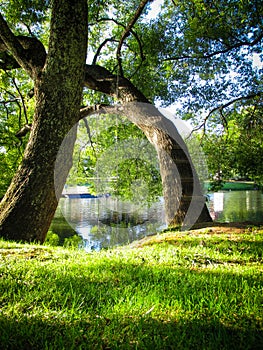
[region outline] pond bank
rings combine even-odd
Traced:
[[[229,235],[231,238],[231,234],[240,235],[241,238],[243,235],[248,234],[252,232],[263,231],[263,223],[241,222],[224,223],[218,222],[211,222],[205,223],[195,224],[193,228],[189,231],[169,230],[170,229],[165,230],[159,234],[150,235],[143,238],[130,244],[130,247],[139,247],[145,245],[158,244],[169,241],[175,240],[179,237],[187,236],[194,236],[199,237],[203,235],[207,235],[207,237],[214,235]]]
[[[51,226],[51,230],[58,235],[62,246],[65,239],[70,237],[76,233],[80,236],[87,250],[98,250],[119,245],[124,245],[144,237],[150,234],[159,232],[166,227],[163,201],[161,199],[150,208],[140,208],[140,212],[129,212],[130,220],[121,221],[123,216],[124,209],[119,205],[118,214],[119,225],[115,220],[113,213],[111,200],[110,198],[100,199],[78,199],[62,198]],[[229,191],[210,193],[207,197],[207,205],[214,221],[223,222],[258,222],[263,221],[263,194],[259,191]]]

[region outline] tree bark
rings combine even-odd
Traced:
[[[55,0],[53,4],[51,24],[51,32],[48,53],[43,70],[38,69],[36,75],[34,70],[29,71],[35,80],[35,90],[36,104],[32,130],[23,160],[0,206],[0,235],[8,239],[23,241],[36,241],[43,242],[57,207],[57,200],[54,185],[54,167],[58,151],[63,140],[69,131],[78,121],[82,95],[84,72],[84,66],[87,48],[87,1],[83,0],[73,3],[69,0]],[[70,157],[61,172],[61,186],[66,179],[71,163]],[[74,140],[74,134],[67,145],[73,148]],[[23,64],[24,55],[18,61]],[[16,56],[20,51],[16,50]],[[57,191],[63,191],[59,187]],[[6,38],[3,34],[2,40]]]

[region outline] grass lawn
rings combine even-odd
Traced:
[[[221,191],[222,190],[229,190],[240,191],[253,190],[257,187],[256,186],[254,182],[246,181],[224,181],[222,185]],[[211,184],[208,182],[206,182],[205,185],[206,190],[210,190]]]
[[[247,190],[251,190],[255,189],[256,186],[255,185],[253,182],[244,182],[232,181],[228,181],[223,184],[222,190],[240,190],[244,191]]]
[[[263,228],[234,229],[224,230],[206,228],[190,232],[166,232],[158,236],[153,236],[125,247],[88,254],[79,250],[33,245],[29,245],[0,241],[0,349],[56,349],[60,350],[81,349],[177,349],[212,350],[263,349],[263,287],[262,272]]]

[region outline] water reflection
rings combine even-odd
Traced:
[[[57,212],[51,226],[52,231],[59,235],[62,243],[65,237],[70,237],[76,232],[82,237],[85,248],[88,251],[126,244],[157,232],[165,228],[164,207],[162,199],[151,207],[139,206],[136,207],[129,204],[107,198],[61,198]],[[259,191],[232,191],[228,192],[220,192],[208,194],[209,199],[207,203],[211,214],[214,220],[221,222],[242,222],[246,221],[255,222],[263,222],[263,194]]]
[[[70,227],[83,238],[84,247],[87,251],[100,249],[128,243],[141,238],[151,233],[155,233],[165,228],[165,220],[163,200],[149,207],[141,206],[136,206],[107,197],[109,198],[61,198],[57,212],[51,226],[52,231],[60,235],[60,221],[65,227],[65,221],[62,217],[63,215]]]
[[[258,191],[230,191],[228,192],[221,192],[213,193],[208,195],[209,198],[208,205],[212,218],[217,221],[222,222],[241,222],[250,221],[255,223],[259,222],[263,222],[263,196],[262,192]]]

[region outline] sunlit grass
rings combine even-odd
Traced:
[[[262,297],[263,293],[262,268],[263,230],[254,229],[241,234],[231,232],[216,234],[208,229],[198,233],[191,232],[166,233],[134,243],[130,246],[88,254],[79,250],[28,245],[0,241],[0,349],[184,349],[259,349],[263,347]]]

